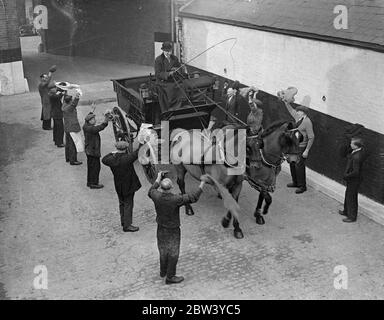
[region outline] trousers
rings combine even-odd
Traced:
[[[356,220],[357,219],[358,207],[358,191],[361,181],[360,179],[349,179],[351,180],[347,180],[347,185],[345,193],[344,206],[344,212],[347,216],[348,218],[352,220]]]
[[[42,120],[42,129],[45,130],[50,130],[51,128],[51,119],[47,120]]]
[[[64,126],[63,119],[54,119],[53,122],[53,140],[56,146],[61,145],[63,144],[64,134]]]
[[[88,155],[87,156],[87,185],[96,185],[99,183],[100,163],[100,159],[101,158]]]
[[[297,185],[300,188],[306,187],[306,167],[305,165],[306,159],[302,157],[303,152],[305,151],[305,147],[300,147],[300,148],[297,161],[293,162],[290,162],[290,171],[292,179],[293,184]]]
[[[119,209],[121,221],[121,225],[124,227],[128,227],[132,224],[132,220],[134,201],[134,193],[131,193],[126,196],[120,195],[118,193],[119,205]]]
[[[158,224],[157,233],[157,243],[160,256],[160,274],[165,275],[170,278],[176,275],[176,268],[179,257],[180,248],[180,244],[181,234],[180,227],[176,228],[165,228],[159,225]]]
[[[65,156],[66,162],[68,162],[72,163],[77,161],[77,152],[76,147],[70,134],[69,132],[65,133],[65,141],[66,139],[65,148]]]

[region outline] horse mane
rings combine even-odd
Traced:
[[[264,138],[268,136],[277,129],[281,127],[281,126],[289,121],[278,121],[274,122],[266,129],[264,131],[261,136],[261,138]]]

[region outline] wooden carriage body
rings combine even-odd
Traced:
[[[218,101],[217,96],[217,84],[216,79],[208,75],[197,78],[184,79],[180,84],[183,94],[182,107],[175,109],[169,109],[168,111],[161,113],[159,100],[156,91],[156,81],[152,75],[147,76],[135,77],[117,79],[112,79],[114,91],[116,92],[118,107],[114,108],[113,112],[119,116],[123,131],[128,131],[128,133],[137,132],[143,123],[148,123],[152,124],[155,130],[159,128],[161,121],[169,121],[169,127],[171,130],[175,128],[192,129],[202,129],[207,127],[210,119],[211,113],[216,107]]]

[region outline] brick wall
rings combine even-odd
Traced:
[[[194,66],[225,78],[239,81],[246,85],[254,85],[264,91],[260,94],[264,100],[267,118],[286,117],[286,111],[276,103],[276,94],[278,90],[293,86],[297,87],[299,92],[295,100],[301,104],[309,104],[316,137],[310,156],[308,166],[312,169],[341,183],[345,162],[339,155],[340,139],[350,123],[362,123],[366,128],[362,136],[367,140],[370,153],[364,168],[364,181],[361,188],[362,193],[380,203],[384,203],[384,110],[383,106],[384,96],[384,54],[360,49],[259,31],[198,20],[183,18],[183,31],[184,61],[189,60],[212,45],[222,40],[233,37],[237,40],[226,41],[190,63]]]
[[[154,57],[154,32],[169,33],[171,28],[170,23],[170,0],[134,0],[130,1],[120,0],[112,0],[107,2],[100,0],[63,0],[55,2],[50,0],[44,0],[43,3],[48,6],[49,22],[49,28],[47,32],[47,51],[54,54],[75,55],[117,60],[146,65],[153,65]]]
[[[13,0],[3,0],[0,4],[0,63],[6,63],[21,60],[21,53],[19,37],[18,28],[18,20],[16,6],[16,2]]]
[[[24,77],[19,35],[19,31],[17,11],[16,1],[12,0],[2,0],[0,3],[0,95],[10,95],[24,92],[29,90]]]

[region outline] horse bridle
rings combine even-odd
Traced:
[[[276,164],[270,163],[272,162],[267,161],[262,148],[259,148],[259,152],[261,157],[262,163],[268,167],[275,169],[279,167],[284,161],[286,159],[284,155],[279,157],[279,158]],[[260,137],[257,135],[251,135],[253,136],[248,136],[247,139],[255,139]]]

